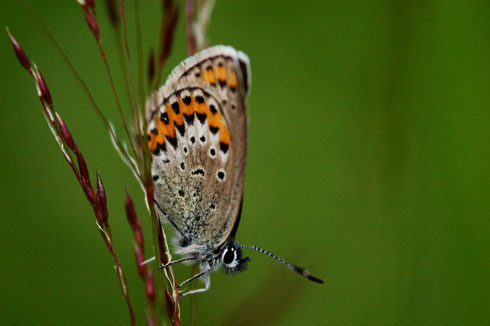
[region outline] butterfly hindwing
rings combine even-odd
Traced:
[[[218,246],[229,237],[238,214],[243,193],[247,140],[246,100],[248,92],[250,75],[248,57],[230,47],[216,46],[200,52],[184,61],[174,70],[165,84],[159,91],[155,92],[147,103],[148,121],[148,145],[153,154],[152,173],[155,184],[155,200],[160,211],[177,229],[183,238],[182,243],[198,245]]]

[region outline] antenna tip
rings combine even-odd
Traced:
[[[324,280],[318,278],[311,275],[306,276],[307,279],[311,281],[316,283],[323,284],[325,283]]]
[[[310,274],[310,272],[306,269],[296,266],[294,266],[294,270],[309,280],[316,283],[322,284],[326,283],[323,280],[316,277]]]

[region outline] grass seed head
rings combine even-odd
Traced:
[[[56,113],[56,115],[58,122],[59,128],[61,132],[61,135],[67,146],[74,152],[75,152],[76,146],[71,134],[68,129],[65,123],[60,116]]]
[[[26,70],[30,71],[31,67],[30,62],[26,54],[23,49],[20,45],[7,27],[6,30],[11,41],[16,55],[18,60],[20,63]]]
[[[107,201],[106,196],[105,189],[100,176],[98,172],[97,173],[97,190],[96,194],[97,200],[97,215],[99,215],[98,220],[99,218],[101,223],[107,225],[108,223],[108,218]]]

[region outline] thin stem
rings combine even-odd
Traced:
[[[100,53],[103,60],[106,71],[108,75],[111,87],[121,119],[131,148],[135,156],[137,156],[137,153],[135,149],[133,139],[128,127],[123,113],[122,110],[115,86],[110,68],[107,61],[107,58],[103,49],[102,45],[100,41],[97,41],[97,45]]]
[[[132,100],[129,83],[128,82],[128,75],[125,63],[124,56],[124,50],[123,50],[121,37],[118,30],[114,28],[113,31],[115,35],[116,40],[115,41],[121,69],[123,77],[124,88],[126,93],[126,96],[129,102],[130,113],[132,117],[133,116],[135,115],[135,106]]]
[[[128,64],[129,70],[129,75],[131,87],[131,97],[132,105],[136,108],[138,107],[136,98],[136,94],[134,82],[134,76],[131,61],[131,57],[129,48],[128,44],[127,33],[127,22],[125,14],[125,1],[121,0],[121,13],[123,24],[123,28],[124,42]],[[137,111],[133,111],[133,117],[135,124],[136,133],[138,138],[142,137],[142,131],[140,128],[138,109]],[[142,150],[137,153],[138,158],[138,162],[142,162]],[[140,145],[141,141],[139,138],[139,145]],[[142,168],[140,165],[140,169]],[[141,148],[141,146],[138,147]]]
[[[143,70],[144,72],[143,51],[142,40],[141,21],[140,17],[141,13],[140,11],[139,0],[134,0],[135,18],[136,40],[137,53],[138,71],[138,79],[140,98],[140,103],[142,111],[144,110],[145,93],[144,82],[144,77]]]
[[[113,257],[115,265],[118,278],[119,279],[121,288],[130,313],[131,325],[137,325],[136,320],[133,308],[131,304],[129,296],[129,292],[127,284],[127,280],[123,270],[121,266],[117,255],[113,248],[111,232],[109,226],[107,225],[108,230],[106,231],[98,222],[97,224],[108,249]]]

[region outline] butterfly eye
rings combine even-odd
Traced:
[[[223,263],[226,265],[233,265],[237,257],[236,254],[236,250],[235,252],[234,248],[229,248],[231,249],[226,248],[223,253],[222,258]],[[229,266],[232,267],[234,266]]]
[[[225,268],[225,271],[229,273],[241,272],[245,270],[247,266],[247,263],[250,259],[247,257],[243,259],[241,257],[242,254],[239,245],[235,242],[228,244],[222,251],[221,260]]]

